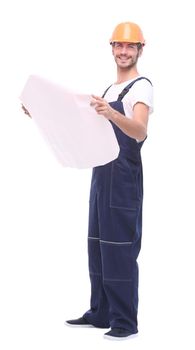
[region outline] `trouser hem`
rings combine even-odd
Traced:
[[[91,317],[86,316],[86,314],[84,314],[83,317],[86,321],[92,325],[97,328],[100,328],[105,329],[110,328],[110,324],[103,324],[98,322],[94,322],[91,318]]]

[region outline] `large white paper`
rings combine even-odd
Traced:
[[[25,85],[20,98],[23,104],[29,112],[32,118],[40,130],[43,136],[54,152],[57,158],[63,166],[81,168],[87,168],[106,164],[118,157],[119,151],[119,147],[111,123],[103,117],[97,114],[94,108],[90,106],[91,96],[89,95],[75,93],[64,87],[39,76],[31,75],[28,79]]]

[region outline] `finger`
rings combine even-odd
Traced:
[[[90,102],[90,106],[94,107],[94,105],[95,107],[97,103],[95,99],[92,99]]]
[[[90,103],[90,107],[91,106],[97,107],[96,106],[98,107],[103,106],[105,105],[105,101],[102,99],[98,97],[98,99],[93,97]]]
[[[105,111],[105,109],[101,106],[99,106],[95,108],[96,112],[99,113],[104,113]]]
[[[102,101],[104,100],[100,97],[92,94],[92,96],[91,94],[92,98],[96,100],[97,101]]]

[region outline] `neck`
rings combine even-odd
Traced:
[[[137,68],[135,68],[135,67],[129,70],[130,69],[124,70],[126,69],[122,69],[119,67],[117,67],[117,79],[116,83],[119,84],[128,80],[130,80],[138,76],[139,74],[137,70]]]

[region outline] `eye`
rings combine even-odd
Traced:
[[[114,44],[115,48],[121,48],[122,47],[121,43],[117,42],[115,42],[115,46]]]
[[[128,48],[133,49],[135,48],[135,45],[133,44],[128,44]]]

